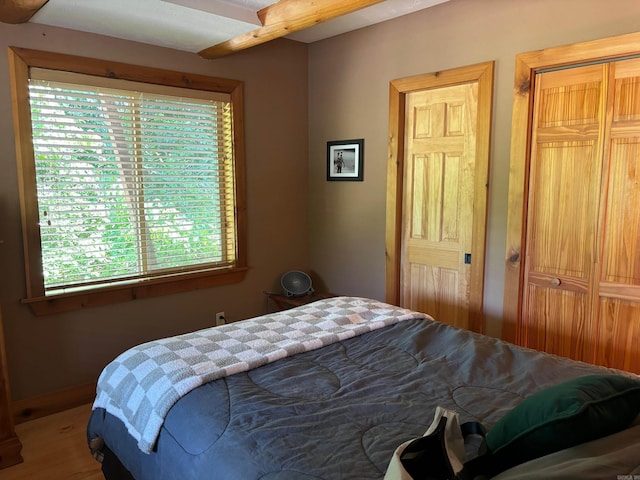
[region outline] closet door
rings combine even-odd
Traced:
[[[596,357],[597,363],[640,373],[640,64],[639,59],[611,63],[609,96],[612,113],[605,146],[604,190],[602,197],[602,209],[604,213],[601,230],[601,269],[596,307],[600,316]]]
[[[597,65],[539,74],[536,78],[536,84],[530,174],[525,266],[525,283],[520,338],[520,343],[528,347],[576,359],[593,362],[594,342],[596,334],[596,319],[590,303],[590,291],[593,287],[594,265],[602,151],[601,137],[604,117],[604,66]]]
[[[529,186],[523,306],[518,338],[522,345],[575,359],[640,373],[640,263],[640,84],[640,60],[628,60],[542,73],[536,76]]]

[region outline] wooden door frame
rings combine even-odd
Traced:
[[[534,82],[536,73],[542,70],[565,67],[597,61],[602,61],[639,54],[640,32],[525,53],[516,56],[511,141],[506,252],[505,257],[505,282],[503,302],[503,315],[502,338],[511,342],[518,342],[524,281],[524,264],[521,260],[526,256],[525,244],[530,156]]]
[[[405,107],[406,95],[413,92],[474,82],[478,82],[478,97],[475,178],[474,197],[482,201],[474,201],[474,225],[472,235],[472,261],[470,283],[482,287],[472,291],[469,304],[470,320],[469,324],[472,330],[481,332],[483,328],[483,296],[486,232],[487,202],[493,92],[494,60],[474,65],[394,80],[390,82],[389,105],[389,126],[386,207],[386,302],[398,305],[400,301],[401,243],[403,209],[404,173],[404,163]]]

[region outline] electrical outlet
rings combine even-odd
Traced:
[[[217,312],[215,316],[216,326],[224,325],[226,323],[225,318],[225,313],[223,312]]]

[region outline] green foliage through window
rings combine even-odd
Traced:
[[[46,292],[184,271],[231,265],[235,259],[235,228],[232,220],[234,198],[233,181],[231,110],[229,101],[163,95],[141,91],[98,87],[55,81],[32,79],[29,86],[33,135],[43,271]]]

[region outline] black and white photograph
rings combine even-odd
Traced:
[[[364,142],[363,138],[354,140],[334,141],[327,142],[327,181],[363,181],[363,164]]]

